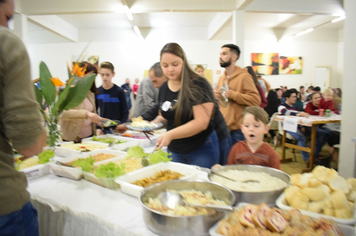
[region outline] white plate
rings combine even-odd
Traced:
[[[356,232],[355,227],[350,226],[341,224],[338,224],[338,226],[343,234],[346,236],[352,236],[356,235]],[[214,226],[210,228],[209,233],[212,236],[223,236],[223,235],[218,233],[217,231],[220,223],[223,220],[219,220]],[[237,208],[241,208],[248,203],[239,203]],[[304,214],[303,211],[302,214]]]
[[[349,219],[343,219],[335,217],[329,216],[322,214],[312,212],[304,210],[299,210],[303,213],[301,214],[307,215],[315,219],[321,217],[333,219],[336,223],[348,225],[354,225],[356,222],[356,204],[355,206],[354,213],[354,217]],[[285,210],[289,210],[293,208],[292,207],[287,205],[284,192],[277,198],[276,203],[276,205],[280,208]]]
[[[161,123],[148,123],[152,126],[148,127],[136,127],[131,125],[131,123],[125,123],[124,125],[129,129],[135,131],[151,131],[162,128],[164,125]]]
[[[160,171],[168,170],[175,171],[185,176],[179,179],[198,179],[202,172],[193,167],[189,165],[179,163],[171,162],[166,163],[160,163],[137,170],[133,171],[122,176],[116,178],[115,181],[116,183],[120,184],[122,192],[136,197],[140,197],[141,192],[144,188],[133,184],[135,181],[153,176]],[[205,174],[207,173],[202,173]]]

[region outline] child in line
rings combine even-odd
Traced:
[[[118,120],[122,123],[126,122],[128,118],[128,111],[126,99],[125,94],[122,88],[113,83],[112,80],[115,75],[114,67],[112,63],[108,62],[103,62],[100,67],[100,75],[102,79],[102,85],[98,89],[99,94],[96,95],[96,102],[98,113],[101,117],[104,117],[113,120]],[[111,133],[110,128],[104,128],[102,129],[98,129],[97,132],[98,135],[104,134]]]
[[[278,153],[267,143],[263,142],[264,134],[268,133],[269,127],[267,124],[269,119],[268,114],[261,108],[257,106],[254,106],[245,108],[242,118],[241,130],[247,140],[240,141],[234,145],[230,151],[228,158],[227,165],[237,164],[241,164],[258,165],[280,169],[280,161]],[[220,165],[214,165],[212,169],[220,167]]]
[[[336,114],[338,114],[339,113],[337,109],[334,109],[333,94],[333,90],[329,88],[327,88],[323,91],[322,95],[322,99],[320,101],[318,109],[324,109],[325,112],[328,109]]]

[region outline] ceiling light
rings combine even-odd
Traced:
[[[345,19],[347,17],[345,16],[341,16],[337,18],[332,20],[331,22],[334,23]]]
[[[299,33],[295,34],[295,36],[300,36],[308,33],[313,31],[314,29],[315,28],[312,28],[305,30]]]
[[[141,34],[141,33],[138,27],[136,25],[133,27],[135,32],[139,37]]]
[[[130,10],[126,4],[124,7],[124,9],[127,17],[131,22],[133,19],[133,17],[130,11]]]

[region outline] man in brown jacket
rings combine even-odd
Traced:
[[[222,46],[220,54],[220,65],[225,68],[224,74],[220,77],[217,85],[214,91],[215,95],[219,102],[220,110],[223,115],[228,127],[229,127],[232,141],[232,144],[245,139],[240,129],[242,114],[246,106],[259,106],[261,102],[260,96],[252,77],[248,72],[246,68],[241,68],[235,64],[239,57],[240,53],[239,47],[233,44],[227,44]]]

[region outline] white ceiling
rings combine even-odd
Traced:
[[[40,32],[55,33],[58,40],[70,42],[63,32],[71,25],[79,34],[83,30],[100,30],[104,29],[117,31],[124,30],[133,30],[133,25],[137,25],[141,29],[168,28],[197,27],[205,28],[207,32],[212,27],[217,33],[207,40],[214,40],[232,36],[217,35],[225,29],[232,29],[232,11],[237,10],[245,10],[245,16],[244,23],[246,27],[278,29],[292,29],[296,32],[321,25],[319,28],[338,30],[343,28],[343,21],[336,23],[326,23],[344,13],[342,0],[125,0],[43,0],[15,0],[16,11],[29,17],[30,21],[28,28],[28,32]],[[62,20],[69,25],[60,27],[55,24],[48,24],[47,18],[43,21],[37,21],[37,16],[55,16],[60,18],[54,18],[54,22]],[[133,21],[128,20],[125,13],[124,3],[128,6],[133,16]],[[232,38],[224,38],[228,41]]]

